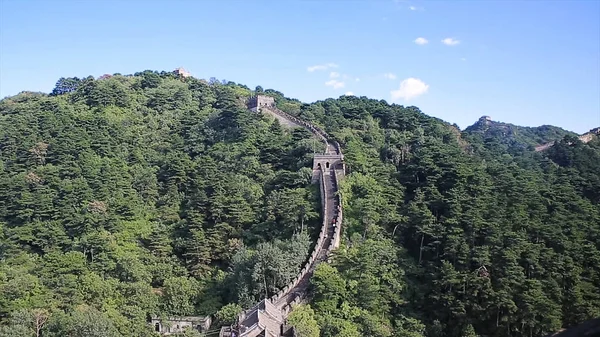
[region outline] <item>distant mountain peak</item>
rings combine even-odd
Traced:
[[[516,150],[523,149],[546,148],[552,145],[546,145],[560,139],[568,134],[576,136],[576,134],[555,126],[545,125],[534,127],[526,127],[492,120],[490,116],[484,115],[479,118],[477,122],[465,129],[466,134],[478,135],[484,139],[502,144]]]

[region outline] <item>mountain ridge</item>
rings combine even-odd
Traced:
[[[485,115],[479,118],[476,122],[462,130],[456,123],[444,120],[434,116],[428,115],[429,117],[434,118],[453,126],[462,132],[468,132],[481,131],[481,129],[492,129],[503,128],[507,131],[530,130],[537,130],[542,134],[546,131],[557,131],[562,134],[576,135],[582,137],[591,134],[599,134],[600,127],[595,127],[586,132],[579,134],[573,131],[567,130],[559,126],[548,124],[544,124],[537,126],[524,126],[506,122],[495,121],[489,116]],[[80,84],[86,80],[95,79],[91,75],[84,78],[72,77],[64,77],[59,80],[53,90],[49,93],[41,91],[34,91],[24,90],[14,95],[10,95],[2,98],[0,100],[4,100],[23,95],[29,96],[44,95],[56,95],[64,93],[74,92]],[[114,76],[132,77],[144,73],[151,72],[161,76],[170,75],[184,79],[191,78],[207,84],[212,83],[219,82],[216,78],[212,77],[208,80],[195,77],[182,67],[179,67],[171,72],[165,71],[153,71],[147,70],[143,72],[138,72],[134,74],[122,75],[121,73],[99,75],[95,80],[100,80],[107,79]],[[256,93],[283,97],[282,93],[272,89],[264,93],[261,86],[256,87],[261,89]],[[285,97],[286,99],[304,104],[313,104],[337,98],[330,97],[312,102],[303,102],[297,99]],[[549,141],[539,143],[535,146],[543,145],[558,140],[563,137],[557,138],[551,135],[547,135]],[[248,87],[231,81],[223,80],[221,84],[234,83],[248,89]],[[348,97],[342,94],[339,98]],[[363,96],[369,99],[374,99],[365,96]]]
[[[578,134],[572,131],[566,130],[560,127],[551,125],[542,125],[535,127],[520,126],[510,123],[495,121],[489,116],[481,116],[478,121],[466,128],[463,132],[467,134],[478,138],[483,141],[495,141],[506,146],[512,151],[527,150],[532,150],[538,152],[548,148],[555,142],[560,140],[566,136],[578,137],[583,142],[588,142],[600,132],[600,128],[594,128],[587,132],[582,134]]]

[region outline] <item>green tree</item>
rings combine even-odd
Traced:
[[[163,288],[163,307],[166,313],[167,312],[174,315],[190,315],[194,314],[194,305],[193,305],[195,298],[198,294],[199,285],[198,282],[191,278],[185,277],[173,277],[165,280]]]
[[[346,281],[339,275],[338,270],[327,264],[320,264],[317,267],[311,279],[311,286],[313,287],[314,297],[314,306],[321,312],[335,312],[337,309],[340,302],[344,300],[346,296]]]
[[[241,312],[243,308],[239,305],[234,303],[229,303],[217,311],[215,315],[215,319],[219,324],[224,325],[230,325],[236,322],[238,316]]]
[[[91,307],[82,306],[77,308],[70,314],[61,316],[49,324],[49,336],[97,337],[117,337],[122,336],[117,330],[109,318],[107,318],[105,314]]]
[[[308,305],[298,305],[293,308],[292,311],[288,317],[288,324],[292,325],[296,329],[296,333],[301,337],[318,337],[320,334],[320,330],[316,319],[315,318],[315,313],[312,308]]]

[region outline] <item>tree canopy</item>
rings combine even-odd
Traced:
[[[61,78],[51,94],[26,92],[0,100],[0,336],[154,336],[147,319],[152,315],[214,315],[215,324],[231,324],[240,311],[277,292],[297,275],[319,234],[319,188],[310,184],[312,153],[323,149],[306,130],[283,128],[274,117],[246,110],[245,99],[256,93],[274,96],[278,108],[321,127],[342,145],[348,172],[340,187],[344,208],[343,241],[330,264],[319,264],[310,283],[309,303],[296,307],[289,318],[301,336],[498,336],[541,336],[600,315],[600,140],[582,143],[573,134],[551,126],[532,129],[507,128],[513,133],[498,132],[507,125],[477,124],[463,131],[450,124],[422,113],[419,109],[361,97],[348,96],[305,104],[273,89],[250,88],[230,81],[179,78],[170,72],[145,71],[130,75],[106,75],[99,78]],[[557,144],[542,152],[533,152],[533,146],[553,141]]]

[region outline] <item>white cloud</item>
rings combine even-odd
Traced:
[[[332,78],[336,78],[340,77],[340,74],[337,72],[330,72],[329,77]]]
[[[393,80],[397,78],[395,74],[391,73],[385,73],[383,76],[388,79]]]
[[[468,59],[464,58],[461,58],[462,61],[466,61]]]
[[[360,78],[356,78],[355,81],[358,82],[360,81]]]
[[[415,97],[425,94],[428,90],[429,86],[419,79],[415,78],[407,78],[401,82],[398,90],[393,90],[390,92],[391,94],[392,101],[395,101],[399,99],[403,99],[407,101]]]
[[[426,39],[422,37],[418,37],[418,38],[414,40],[415,43],[419,45],[424,45],[428,43],[429,41]]]
[[[316,65],[307,67],[307,71],[310,72],[325,70],[332,68],[337,68],[338,66],[337,64],[333,63],[328,63],[326,64]]]
[[[413,6],[409,6],[409,9],[413,11],[417,10],[417,7]]]
[[[329,86],[333,88],[333,89],[337,89],[345,87],[345,83],[344,82],[333,79],[326,82],[325,83],[326,86]]]
[[[354,93],[351,91],[346,92],[344,95],[347,96],[354,96]]]
[[[457,45],[461,42],[460,41],[453,38],[446,38],[442,40],[442,44],[443,42],[445,45],[452,46]]]

